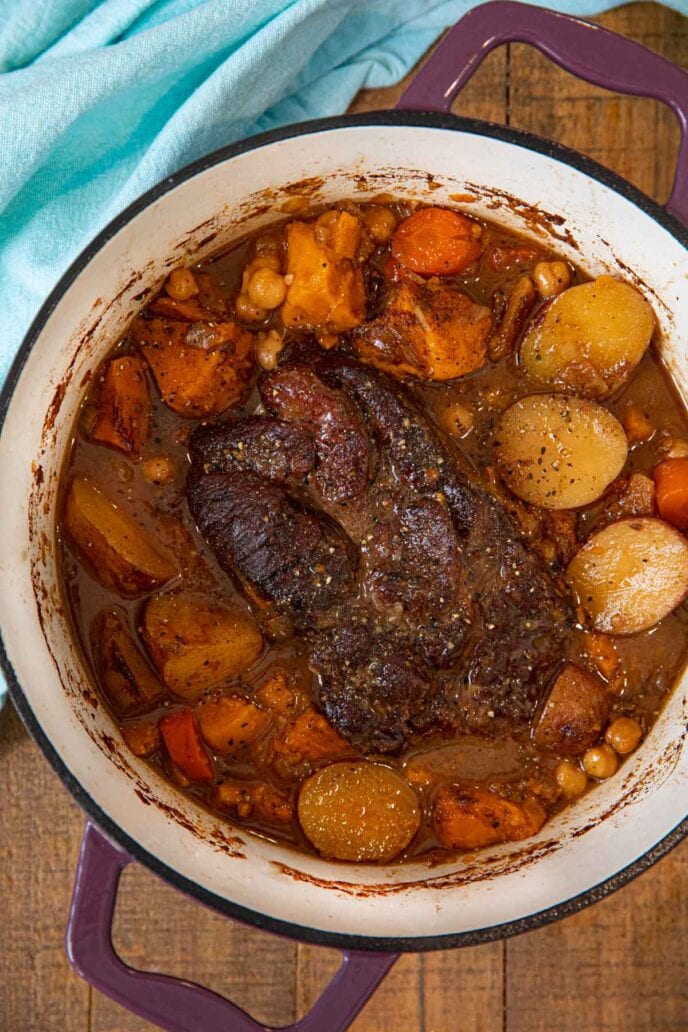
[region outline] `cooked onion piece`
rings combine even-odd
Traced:
[[[551,301],[541,319],[535,318],[522,343],[520,358],[529,375],[545,383],[591,397],[603,397],[611,393],[627,380],[647,349],[655,324],[652,308],[641,294],[628,284],[608,276],[601,276],[596,280],[569,288]]]
[[[340,762],[321,769],[304,782],[298,801],[298,816],[305,834],[323,856],[346,861],[389,861],[399,854],[409,843],[416,833],[420,823],[420,809],[416,795],[406,782],[386,766],[369,762],[351,763]]]
[[[654,626],[680,604],[688,593],[688,542],[679,532],[663,521],[655,518],[633,518],[614,523],[592,536],[573,559],[567,570],[567,579],[596,630],[619,635],[635,634]]]
[[[599,498],[621,471],[627,458],[627,439],[621,424],[605,409],[596,403],[563,395],[531,395],[517,401],[502,416],[496,448],[496,457],[502,476],[512,491],[524,501],[549,509],[569,509],[587,505]]]

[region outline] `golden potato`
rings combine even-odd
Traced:
[[[78,477],[73,480],[66,499],[64,526],[94,576],[101,584],[124,595],[133,597],[159,587],[178,574],[178,570],[173,563],[130,516],[116,505],[89,479]]]
[[[388,767],[368,762],[352,763],[339,762],[321,769],[303,782],[298,801],[298,816],[305,834],[323,856],[346,861],[390,861],[410,843],[420,826],[420,810],[417,798],[411,787]]]
[[[688,542],[684,536],[662,520],[651,518],[632,518],[613,523],[591,537],[572,560],[567,571],[567,579],[596,630],[617,635],[634,634],[652,627],[679,605],[688,593]]]
[[[520,360],[530,376],[545,383],[590,397],[603,397],[615,390],[627,380],[647,349],[656,322],[652,308],[641,294],[628,284],[608,276],[601,276],[594,281],[569,288],[552,300],[539,320],[536,316],[521,345]]]
[[[568,509],[584,506],[598,499],[623,468],[628,454],[627,440],[622,425],[605,409],[596,403],[563,395],[529,395],[517,401],[502,416],[496,444],[496,459],[505,482],[517,496],[527,502],[549,509]]]
[[[190,700],[198,698],[205,690],[219,685],[240,674],[260,655],[263,645],[261,633],[250,615],[238,609],[232,610],[207,600],[175,594],[166,594],[153,597],[145,608],[142,630],[147,649],[159,673],[167,687],[176,694]]]

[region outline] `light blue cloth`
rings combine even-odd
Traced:
[[[181,166],[231,141],[275,126],[342,112],[361,87],[387,87],[400,79],[446,27],[474,5],[464,0],[208,0],[0,0],[0,281],[2,285],[3,323],[0,338],[0,382],[35,312],[67,266],[100,228],[143,191]],[[556,6],[585,16],[615,5],[604,0],[574,0]],[[688,0],[675,0],[674,6],[688,12]]]

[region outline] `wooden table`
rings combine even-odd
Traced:
[[[688,1028],[688,841],[651,870],[612,897],[568,919],[511,940],[458,951],[404,957],[353,1025],[355,1032],[673,1032]],[[5,1032],[142,1032],[153,1027],[127,1013],[75,977],[67,962],[62,941],[84,817],[24,731],[10,705],[0,716],[0,1031]],[[186,976],[227,994],[265,1023],[286,1024],[305,1012],[339,961],[334,951],[288,943],[233,923],[188,900],[134,864],[123,878],[115,935],[120,954],[132,964]],[[668,196],[679,135],[672,116],[656,102],[624,98],[578,83],[524,46],[510,46],[490,56],[460,100],[460,113],[522,127],[561,141],[615,169],[659,201]],[[645,3],[618,9],[598,21],[688,66],[688,19],[659,6]],[[400,88],[362,93],[353,106],[358,111],[392,106]]]

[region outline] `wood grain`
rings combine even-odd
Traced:
[[[80,811],[29,738],[9,704],[0,715],[0,898],[3,907],[0,923],[0,1029],[10,1032],[58,1032],[87,1031],[90,989],[71,971],[64,950],[64,932],[83,821]]]
[[[665,201],[669,195],[679,143],[679,129],[675,118],[668,108],[656,101],[618,95],[581,82],[556,67],[532,47],[512,44],[509,48],[509,99],[507,116],[510,124],[558,141],[591,157],[622,175],[658,201]],[[675,63],[688,65],[688,18],[657,4],[631,4],[601,16],[596,21],[660,53]]]
[[[513,940],[459,951],[403,957],[354,1024],[354,1032],[584,1032],[677,1032],[688,1027],[688,983],[684,942],[688,935],[688,843],[684,844],[649,872],[612,897],[564,921]],[[63,936],[83,818],[8,706],[0,718],[0,885],[3,913],[0,923],[0,1031],[7,1032],[139,1032],[152,1029],[82,983],[70,970],[64,953]],[[123,957],[137,966],[184,975],[225,993],[266,1023],[286,1024],[307,1010],[339,963],[338,953],[286,942],[228,921],[187,899],[139,866],[125,872],[118,907],[114,940]],[[516,45],[491,54],[454,106],[461,114],[521,126],[581,150],[617,171],[661,201],[668,195],[678,139],[674,117],[654,102],[619,97],[578,82],[529,49]],[[597,20],[684,64],[688,64],[688,19],[657,5],[641,3],[612,11]],[[357,112],[393,106],[404,86],[362,92],[352,106]]]

